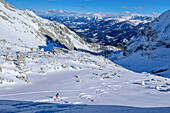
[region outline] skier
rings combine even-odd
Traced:
[[[57,93],[55,97],[54,95],[54,101],[57,101],[55,100],[59,97],[59,93]]]
[[[59,97],[59,93],[57,93],[56,96],[57,99]]]

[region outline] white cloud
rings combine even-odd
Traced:
[[[130,14],[132,12],[128,11],[126,11],[122,13]]]
[[[156,12],[152,12],[152,13],[154,16],[158,16],[160,14]]]
[[[60,9],[49,9],[48,12],[55,13],[64,13],[64,11]]]

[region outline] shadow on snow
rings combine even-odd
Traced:
[[[52,51],[50,50],[54,47],[59,47],[67,49],[66,46],[65,46],[58,41],[59,40],[53,41],[51,37],[47,35],[43,35],[46,37],[46,46],[39,46],[39,49],[44,49],[44,51]]]
[[[131,107],[127,106],[109,105],[80,105],[62,104],[53,103],[35,102],[19,101],[9,100],[0,100],[0,109],[1,113],[6,113],[10,112],[11,113],[22,112],[33,113],[31,112],[42,113],[52,113],[57,112],[64,113],[68,112],[66,113],[169,113],[170,111],[170,107],[153,107],[149,108]]]

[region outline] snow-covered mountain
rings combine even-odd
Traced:
[[[51,15],[50,11],[48,14],[39,13],[40,11],[39,12],[35,11],[38,15],[46,19],[59,22],[64,24],[76,32],[81,36],[85,38],[90,42],[97,43],[104,45],[110,45],[119,46],[123,47],[126,42],[130,40],[132,36],[138,35],[137,34],[138,30],[144,25],[149,22],[151,22],[154,18],[150,16],[141,15],[137,14],[126,15],[114,14],[107,15],[95,14],[93,15],[89,14],[83,15],[79,14],[71,16],[70,15],[70,14],[65,13],[61,15],[60,15],[57,13],[52,13]]]
[[[22,11],[15,8],[9,4],[2,0],[1,0],[0,5],[0,15],[1,19],[0,24],[1,25],[0,28],[1,32],[0,33],[0,40],[6,41],[10,43],[14,43],[20,46],[24,46],[28,47],[37,48],[40,46],[46,45],[46,36],[50,37],[53,41],[58,41],[69,49],[75,49],[73,48],[82,49],[88,49],[88,44],[80,37],[75,33],[69,29],[64,25],[59,23],[50,21],[39,17],[32,12],[28,10]]]
[[[170,77],[170,31],[170,10],[168,10],[160,15],[156,20],[148,24],[140,30],[139,34],[138,35],[133,37],[131,41],[128,42],[123,53],[123,58],[120,58],[120,54],[117,58],[120,60],[116,61],[117,62],[125,67],[138,72],[146,71],[152,73],[163,76]]]
[[[153,75],[147,72],[139,73],[133,72],[120,66],[100,55],[94,55],[87,52],[77,51],[77,49],[73,50],[73,47],[80,49],[89,48],[88,44],[83,44],[77,35],[68,29],[63,25],[56,22],[52,22],[41,18],[37,16],[33,13],[27,10],[25,11],[21,11],[1,0],[0,1],[0,76],[0,112],[26,112],[30,113],[35,112],[83,112],[92,113],[97,111],[102,112],[112,113],[113,111],[122,113],[122,111],[136,113],[135,111],[155,113],[166,113],[170,108],[170,97],[170,79]],[[51,47],[52,50],[43,51],[47,47]],[[55,98],[57,93],[59,93],[59,97]],[[113,48],[109,47],[107,48],[111,49]],[[110,106],[103,106],[108,105]],[[131,106],[133,107],[126,107]]]

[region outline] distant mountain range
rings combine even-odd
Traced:
[[[154,21],[154,17],[143,15],[136,14],[126,15],[117,14],[97,13],[90,13],[78,14],[69,12],[65,12],[61,10],[53,10],[55,9],[45,12],[38,10],[39,11],[35,10],[34,12],[43,18],[58,22],[64,24],[77,33],[81,36],[88,40],[89,42],[98,43],[102,45],[110,45],[122,47],[126,44],[126,42],[130,40],[132,36],[138,35],[137,34],[138,30],[147,23],[152,21],[153,19]]]

